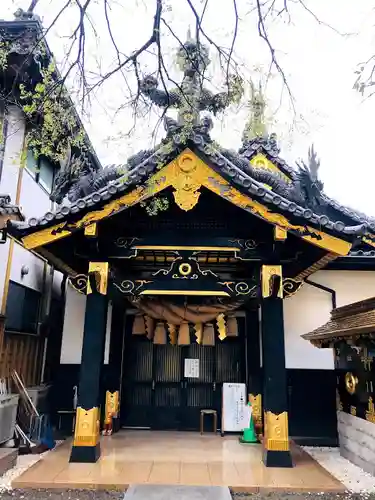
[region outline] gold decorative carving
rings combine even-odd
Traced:
[[[285,241],[287,238],[287,230],[279,226],[275,226],[274,229],[274,239],[277,241]]]
[[[108,262],[89,262],[89,274],[94,272],[97,288],[99,293],[103,295],[107,295],[108,281]],[[92,294],[92,289],[90,284],[90,280],[88,280],[87,287],[87,294]]]
[[[351,415],[356,416],[356,411],[357,411],[355,406],[350,406],[350,411]]]
[[[261,270],[262,292],[262,297],[265,298],[270,297],[271,293],[271,277],[274,275],[280,276],[281,281],[278,293],[278,298],[283,298],[283,294],[282,271],[282,265],[263,265]]]
[[[260,424],[262,419],[262,405],[261,400],[262,398],[261,394],[249,394],[249,400],[252,406],[252,413],[254,420],[256,424]]]
[[[368,237],[364,237],[363,236],[362,241],[373,247],[375,247],[375,235],[373,234],[367,236],[370,236]]]
[[[227,337],[226,326],[225,317],[223,313],[221,313],[217,316],[216,321],[217,325],[219,334],[219,338],[221,341],[225,339]]]
[[[355,393],[358,382],[358,378],[351,373],[352,372],[347,372],[345,376],[345,384],[347,392],[352,395]]]
[[[368,355],[368,350],[365,346],[363,349],[363,354],[361,357],[361,362],[363,363],[365,370],[371,371],[373,361],[373,357]]]
[[[258,153],[258,154],[254,156],[250,162],[251,163],[253,167],[269,170],[276,173],[283,178],[286,182],[290,183],[291,181],[281,170],[264,155],[262,153]]]
[[[68,278],[68,281],[71,286],[78,292],[86,295],[88,283],[88,279],[87,275],[83,274],[77,274],[79,275],[72,276]]]
[[[87,410],[81,407],[77,407],[76,412],[76,418],[74,438],[73,442],[73,446],[96,446],[99,441],[99,430],[100,426],[99,417],[99,409],[96,407]]]
[[[90,212],[75,222],[61,222],[51,227],[43,229],[22,238],[24,246],[28,249],[39,247],[68,236],[77,230],[116,214],[122,209],[130,207],[155,195],[171,185],[175,188],[175,201],[183,210],[188,210],[195,206],[199,197],[198,189],[203,186],[230,202],[260,218],[295,234],[308,242],[335,254],[335,256],[349,254],[352,244],[307,225],[303,226],[292,224],[287,218],[237,190],[227,181],[207,165],[190,150],[186,149],[177,158],[153,175],[144,186],[140,186],[119,198],[111,201],[104,205],[101,209]]]
[[[283,289],[284,297],[287,298],[292,296],[299,291],[302,286],[305,283],[301,280],[296,280],[292,278],[284,278],[283,281]]]
[[[89,225],[87,225],[84,229],[84,234],[87,238],[88,237],[94,238],[98,236],[98,227],[97,223],[93,223]]]
[[[150,289],[152,290],[147,290],[140,292],[140,295],[179,295],[193,296],[191,295],[198,296],[218,296],[229,297],[230,295],[229,293],[222,291],[216,291],[194,290],[156,290]]]
[[[197,156],[191,152],[183,152],[176,160],[176,165],[178,169],[177,175],[175,175],[172,185],[175,189],[174,194],[175,201],[181,209],[187,211],[192,209],[197,204],[200,194],[199,189],[202,184],[198,170]]]
[[[286,411],[280,414],[276,415],[270,411],[266,411],[264,416],[265,428],[265,438],[264,442],[266,450],[279,451],[289,451],[288,421],[288,414]]]
[[[368,409],[366,412],[366,420],[371,421],[369,422],[375,423],[375,410],[374,406],[373,399],[372,397],[369,397],[368,402]]]
[[[188,263],[183,263],[181,264],[180,264],[178,269],[180,274],[183,276],[187,276],[191,274],[192,270],[192,268],[190,264]]]
[[[105,423],[107,424],[111,423],[112,419],[117,417],[119,409],[119,391],[109,392],[111,391],[106,391],[105,408]]]

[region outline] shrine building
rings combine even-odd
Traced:
[[[251,115],[244,127],[242,145],[238,151],[225,149],[210,138],[214,123],[209,113],[226,109],[225,95],[202,90],[199,76],[209,63],[208,50],[189,39],[180,51],[184,69],[182,88],[186,89],[188,103],[175,89],[167,94],[153,77],[144,78],[141,91],[155,106],[178,109],[177,121],[165,114],[165,136],[159,145],[124,160],[123,164],[100,168],[93,155],[80,176],[72,179],[69,163],[56,172],[52,197],[59,203],[40,216],[8,221],[8,238],[68,277],[65,294],[64,319],[60,334],[46,337],[47,353],[56,361],[51,372],[53,411],[72,409],[73,386],[79,386],[71,462],[94,462],[100,457],[100,426],[106,391],[117,393],[120,402],[119,423],[122,428],[199,430],[201,409],[216,410],[220,430],[223,383],[245,383],[258,427],[262,429],[265,466],[291,467],[290,439],[305,445],[337,445],[336,390],[333,349],[320,350],[301,337],[326,322],[332,309],[372,296],[375,283],[375,220],[342,205],[325,194],[319,175],[319,160],[312,146],[305,163],[292,168],[281,158],[276,136],[263,127],[264,100],[261,92],[254,90],[251,102]]]

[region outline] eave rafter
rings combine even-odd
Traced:
[[[186,211],[191,209],[197,204],[200,194],[199,189],[203,186],[229,202],[273,225],[291,233],[310,243],[338,256],[343,256],[348,254],[351,248],[351,243],[309,226],[292,224],[287,217],[274,211],[235,188],[225,179],[205,163],[194,153],[187,149],[175,159],[150,178],[145,184],[134,189],[120,197],[105,204],[98,210],[93,210],[74,222],[65,221],[25,236],[21,239],[27,249],[35,249],[69,236],[79,230],[84,230],[87,226],[105,219],[154,196],[169,187],[174,187],[174,199],[181,209]]]

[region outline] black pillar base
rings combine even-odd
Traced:
[[[70,463],[93,463],[97,462],[101,454],[100,445],[99,441],[96,446],[72,446],[70,458]]]
[[[293,464],[291,455],[290,451],[280,451],[268,450],[264,449],[263,452],[263,462],[266,467],[275,467],[292,468]]]

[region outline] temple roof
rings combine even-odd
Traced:
[[[308,340],[315,345],[321,347],[332,347],[332,343],[341,340],[354,339],[364,335],[375,334],[375,298],[371,298],[334,309],[331,313],[331,320],[309,333],[302,335],[302,338]]]
[[[375,220],[346,207],[331,199],[325,194],[318,173],[320,163],[313,148],[309,152],[307,164],[302,162],[294,169],[279,157],[279,150],[275,135],[269,133],[260,123],[260,114],[246,124],[241,148],[237,151],[222,148],[209,136],[214,122],[208,114],[223,111],[230,103],[230,92],[214,94],[203,86],[202,74],[209,62],[208,50],[196,41],[189,39],[179,51],[180,65],[185,73],[180,87],[168,91],[158,89],[158,84],[154,76],[147,76],[141,83],[141,92],[156,105],[167,111],[170,107],[178,109],[177,121],[166,115],[164,122],[166,137],[153,149],[141,151],[122,164],[109,166],[102,171],[82,170],[80,177],[72,180],[69,161],[59,175],[53,198],[64,202],[54,211],[50,211],[40,218],[33,217],[24,223],[10,223],[9,231],[20,238],[51,226],[65,222],[68,227],[71,217],[76,220],[78,215],[101,210],[112,200],[119,199],[132,190],[142,187],[149,190],[149,184],[156,174],[186,151],[190,151],[231,186],[251,200],[252,208],[244,203],[241,207],[257,215],[266,210],[271,223],[276,224],[284,216],[280,225],[287,229],[298,227],[299,235],[308,234],[317,241],[321,238],[320,229],[334,237],[341,238],[347,242],[375,246]],[[125,209],[130,205],[125,203],[117,211]],[[229,200],[234,203],[239,202],[233,197]],[[257,96],[257,105],[261,102]]]
[[[275,173],[252,166],[248,159],[239,153],[221,148],[212,141],[208,133],[206,124],[194,126],[188,137],[181,138],[181,130],[177,126],[168,132],[167,138],[153,150],[143,151],[130,158],[126,164],[108,167],[95,176],[87,178],[83,177],[74,185],[71,194],[71,202],[65,203],[54,212],[50,211],[38,219],[33,217],[27,222],[15,225],[13,231],[25,234],[68,219],[70,215],[99,208],[102,204],[120,196],[135,186],[145,184],[149,178],[162,167],[177,157],[179,153],[188,147],[212,168],[242,192],[266,204],[274,209],[303,220],[307,223],[352,237],[370,235],[375,231],[375,221],[343,207],[312,187],[314,194],[309,198],[300,187],[303,182],[309,183],[309,175],[307,170],[294,171],[294,178],[289,184]]]
[[[23,221],[24,218],[19,207],[12,204],[10,196],[6,195],[0,195],[0,230],[4,229],[7,225],[8,221],[12,220],[19,221]]]

